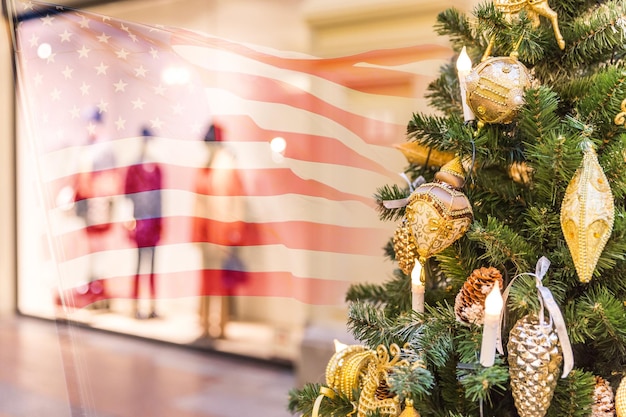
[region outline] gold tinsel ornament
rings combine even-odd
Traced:
[[[515,404],[520,417],[544,417],[551,402],[557,382],[560,365],[563,359],[560,349],[559,338],[552,325],[543,323],[534,315],[528,315],[520,319],[511,330],[508,345],[508,360],[512,392]]]
[[[584,156],[581,164],[568,186],[565,193],[561,208],[560,220],[564,236],[581,282],[586,283],[590,281],[598,260],[611,234],[614,222],[614,199],[608,181],[598,161],[596,153],[591,143],[587,141],[583,143]]]
[[[519,108],[524,104],[524,90],[531,85],[531,76],[526,67],[516,58],[514,53],[507,57],[489,57],[472,69],[465,79],[467,90],[467,103],[480,122],[490,124],[502,123],[507,124],[513,121]]]
[[[592,411],[589,417],[611,417],[615,416],[615,405],[613,392],[608,381],[599,376],[595,377],[596,382],[593,395],[594,402],[592,405]]]
[[[626,377],[623,377],[619,385],[615,395],[615,405],[617,417],[626,417]]]
[[[454,309],[457,320],[461,323],[483,325],[485,300],[495,283],[498,282],[500,288],[504,288],[502,275],[499,270],[493,267],[482,267],[473,271],[464,284],[455,299],[455,304]]]
[[[461,190],[465,182],[465,173],[460,158],[456,158],[444,165],[435,176],[435,182],[423,184],[413,191],[405,211],[405,219],[413,237],[419,263],[422,268],[420,277],[422,284],[426,283],[423,268],[426,259],[442,251],[463,235],[468,229],[473,219],[473,212],[468,199]]]
[[[401,408],[399,397],[391,392],[389,388],[389,376],[395,366],[409,365],[405,360],[400,360],[400,356],[401,350],[397,344],[392,344],[388,349],[383,345],[378,346],[376,352],[376,358],[368,363],[367,373],[364,378],[363,387],[359,396],[357,417],[367,417],[376,412],[382,417],[398,417]]]

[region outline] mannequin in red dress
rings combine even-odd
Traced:
[[[125,190],[126,197],[132,201],[133,207],[134,227],[130,231],[130,237],[135,242],[138,249],[137,267],[133,287],[133,297],[135,301],[135,317],[140,318],[156,318],[156,293],[155,272],[154,268],[156,247],[160,239],[162,231],[162,198],[161,194],[162,182],[162,174],[160,166],[147,157],[148,147],[153,134],[145,128],[142,132],[143,138],[140,157],[136,164],[129,167],[126,175]],[[149,261],[149,273],[150,311],[145,317],[139,310],[139,289],[142,276],[141,271],[142,261]]]

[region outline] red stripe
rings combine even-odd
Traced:
[[[330,252],[371,256],[379,256],[388,238],[388,231],[372,228],[355,228],[299,221],[289,221],[285,222],[249,223],[238,222],[227,224],[234,227],[241,226],[243,230],[241,241],[230,243],[225,235],[213,234],[204,242],[228,246],[232,245],[241,246],[280,245],[293,249]],[[189,243],[200,243],[199,239],[194,242],[191,228],[193,223],[193,217],[163,217],[163,233],[159,246]],[[83,229],[57,236],[55,243],[64,249],[61,261],[67,261],[98,251],[89,245],[89,238]],[[122,224],[112,223],[109,230],[112,234],[110,240],[115,247],[104,247],[99,250],[113,249],[118,250],[135,248],[134,242],[130,240],[127,230]],[[221,229],[226,224],[213,220],[203,219],[208,229]]]
[[[333,201],[357,201],[369,206],[374,207],[373,199],[364,197],[354,194],[343,192],[315,180],[309,180],[298,177],[293,171],[287,168],[278,169],[237,169],[236,171],[240,176],[243,186],[240,196],[275,196],[289,194],[297,194],[318,197]],[[160,164],[163,174],[163,190],[179,190],[191,192],[196,192],[195,187],[196,176],[198,172],[198,168],[167,164]],[[118,192],[99,189],[91,189],[92,197],[114,196],[122,193],[122,180],[125,176],[128,167],[122,167],[109,170],[98,171],[117,176],[119,184]],[[68,184],[77,184],[80,174],[68,176],[46,183],[50,190],[57,190]],[[227,195],[216,190],[210,195]]]
[[[245,45],[223,39],[207,37],[195,33],[179,30],[172,34],[172,44],[184,44],[220,49],[277,67],[318,76],[328,80],[356,90],[368,92],[382,80],[387,84],[395,84],[413,79],[416,75],[390,69],[365,67],[357,64],[364,63],[382,66],[393,66],[418,62],[423,60],[438,59],[449,59],[452,54],[450,47],[434,44],[424,44],[405,47],[369,51],[362,53],[346,56],[330,58],[306,58],[284,57],[272,55],[255,50]]]
[[[288,272],[246,272],[239,275],[241,282],[232,289],[225,286],[222,271],[209,270],[205,271],[186,271],[173,273],[159,274],[155,276],[158,290],[155,298],[176,298],[213,295],[220,296],[282,297],[295,299],[308,304],[321,305],[337,305],[342,304],[350,283],[345,281],[327,280],[312,278],[298,277]],[[90,291],[87,286],[77,287],[63,291],[63,299],[66,306],[72,308],[82,308],[98,300],[115,298],[126,299],[134,299],[133,290],[135,276],[124,276],[97,281],[93,288],[103,288],[102,292],[98,293]],[[150,298],[149,290],[139,292],[139,298]],[[148,277],[143,275],[139,278],[144,282],[148,282]]]

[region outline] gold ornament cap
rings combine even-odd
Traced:
[[[435,179],[441,181],[450,185],[455,188],[461,188],[465,183],[465,170],[462,164],[460,157],[455,157],[450,161],[443,165],[439,172],[435,175]]]

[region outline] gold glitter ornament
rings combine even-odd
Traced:
[[[593,395],[594,402],[592,405],[592,411],[589,417],[613,417],[615,414],[615,408],[614,395],[609,382],[598,376],[595,377],[596,382]]]
[[[590,281],[598,260],[611,234],[614,222],[614,199],[608,181],[598,161],[597,156],[591,143],[583,143],[584,151],[583,161],[568,186],[561,207],[560,220],[563,233],[581,282],[586,283]]]
[[[493,267],[482,267],[473,271],[464,284],[455,299],[455,304],[454,309],[457,320],[461,323],[483,325],[485,302],[486,298],[494,286],[495,282],[498,282],[500,288],[504,288],[503,279],[499,270]]]
[[[531,76],[526,67],[514,57],[492,57],[486,59],[470,71],[466,78],[467,94],[467,102],[470,107],[480,122],[491,124],[501,123],[506,124],[513,121],[519,108],[524,104],[524,90],[531,86]]]
[[[508,344],[508,359],[512,393],[517,410],[520,417],[544,417],[550,405],[557,382],[560,366],[563,359],[560,349],[559,339],[551,324],[541,323],[536,315],[528,315],[517,321],[511,331]]]
[[[623,377],[619,385],[615,395],[615,405],[617,417],[626,417],[626,377]]]

